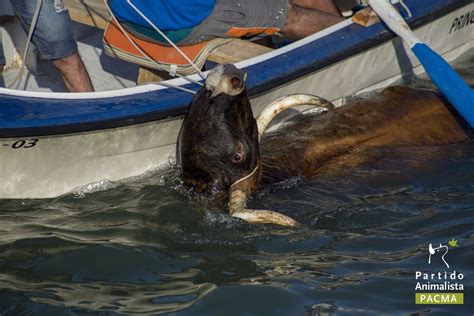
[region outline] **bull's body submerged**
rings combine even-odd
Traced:
[[[358,101],[319,115],[306,118],[297,124],[264,137],[261,146],[263,181],[267,183],[284,180],[292,176],[312,176],[327,172],[338,172],[349,166],[366,161],[368,157],[364,154],[364,149],[375,146],[414,146],[446,144],[469,140],[469,136],[452,113],[447,103],[434,92],[403,87],[386,88],[378,97]]]
[[[367,160],[364,149],[376,146],[411,146],[448,144],[468,140],[469,136],[452,113],[443,99],[433,92],[403,87],[388,88],[379,97],[352,103],[316,116],[307,117],[297,124],[264,137],[260,145],[256,124],[244,87],[245,74],[231,65],[221,66],[211,73],[206,83],[191,105],[183,126],[180,146],[184,182],[199,192],[207,190],[218,191],[229,200],[228,208],[231,215],[253,223],[271,223],[288,226],[297,226],[294,220],[280,213],[264,210],[250,210],[246,208],[246,201],[263,178],[264,182],[280,181],[293,176],[313,176],[326,172],[336,172]],[[324,102],[315,98],[308,98],[315,100],[314,105],[321,106]],[[295,105],[299,104],[295,97]]]

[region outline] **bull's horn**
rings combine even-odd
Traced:
[[[272,120],[280,113],[290,108],[297,106],[304,105],[308,105],[316,107],[321,107],[330,110],[334,109],[334,105],[332,103],[321,97],[307,94],[295,94],[287,96],[277,99],[270,104],[262,111],[258,117],[257,122],[259,137],[259,141],[260,141],[267,127]]]
[[[229,203],[229,211],[231,216],[241,219],[253,224],[259,224],[268,223],[275,224],[283,226],[292,227],[296,227],[301,225],[293,219],[280,213],[266,210],[252,210],[246,208],[246,204],[247,196],[243,191],[239,190],[231,190],[230,194]]]

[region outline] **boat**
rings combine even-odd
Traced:
[[[177,139],[183,116],[193,97],[191,93],[156,83],[151,83],[127,88],[90,93],[58,93],[0,88],[0,199],[50,198],[73,192],[84,186],[103,181],[116,181],[140,175],[150,170],[166,169],[174,159]],[[259,114],[267,104],[280,97],[295,93],[316,94],[340,106],[346,96],[383,88],[406,76],[423,74],[423,69],[409,49],[380,22],[367,26],[356,25],[350,18],[301,40],[293,42],[266,53],[237,63],[237,67],[247,71],[247,89],[255,115]],[[405,15],[409,14],[407,21],[420,38],[448,61],[474,52],[474,2],[470,0],[404,0],[402,6],[395,1]],[[181,78],[166,80],[165,84],[197,91],[201,86]],[[202,81],[198,74],[186,76],[195,81]]]

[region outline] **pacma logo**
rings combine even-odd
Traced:
[[[421,291],[419,292],[415,292],[415,304],[464,304],[464,286],[462,282],[464,278],[464,274],[455,270],[450,272],[446,271],[431,272],[416,271],[415,276],[416,281],[415,291]],[[455,248],[458,247],[458,241],[453,238],[446,244],[439,244],[439,246],[430,243],[428,247],[428,264],[432,265],[432,259],[439,256],[446,268],[450,268],[446,256],[451,248]]]
[[[439,244],[439,247],[433,247],[431,243],[430,242],[428,249],[429,251],[428,264],[431,264],[431,261],[432,255],[436,255],[437,253],[441,253],[441,258],[444,263],[449,270],[450,267],[445,258],[445,257],[449,250],[448,246],[446,245]],[[454,247],[458,247],[457,240],[451,239],[448,243],[448,245],[454,248]]]
[[[453,30],[455,32],[462,29],[467,26],[474,24],[474,10],[470,12],[469,12],[454,19],[454,20],[450,29],[449,33],[450,35]]]

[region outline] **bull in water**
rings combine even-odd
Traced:
[[[364,161],[364,149],[377,146],[441,145],[469,140],[469,135],[453,114],[445,100],[434,92],[403,87],[394,87],[386,89],[376,98],[354,102],[335,109],[329,102],[315,96],[295,95],[279,99],[273,103],[255,120],[245,88],[246,74],[231,64],[218,66],[210,72],[205,84],[194,98],[185,117],[179,141],[179,152],[184,183],[199,193],[207,192],[227,201],[229,215],[253,223],[270,223],[287,226],[298,226],[296,221],[280,213],[267,210],[251,210],[246,207],[247,200],[262,181],[268,183],[280,181],[293,176],[303,176],[310,177],[344,168]],[[304,120],[290,129],[280,131],[262,139],[263,133],[274,116],[288,108],[303,103],[330,109],[323,113]]]

